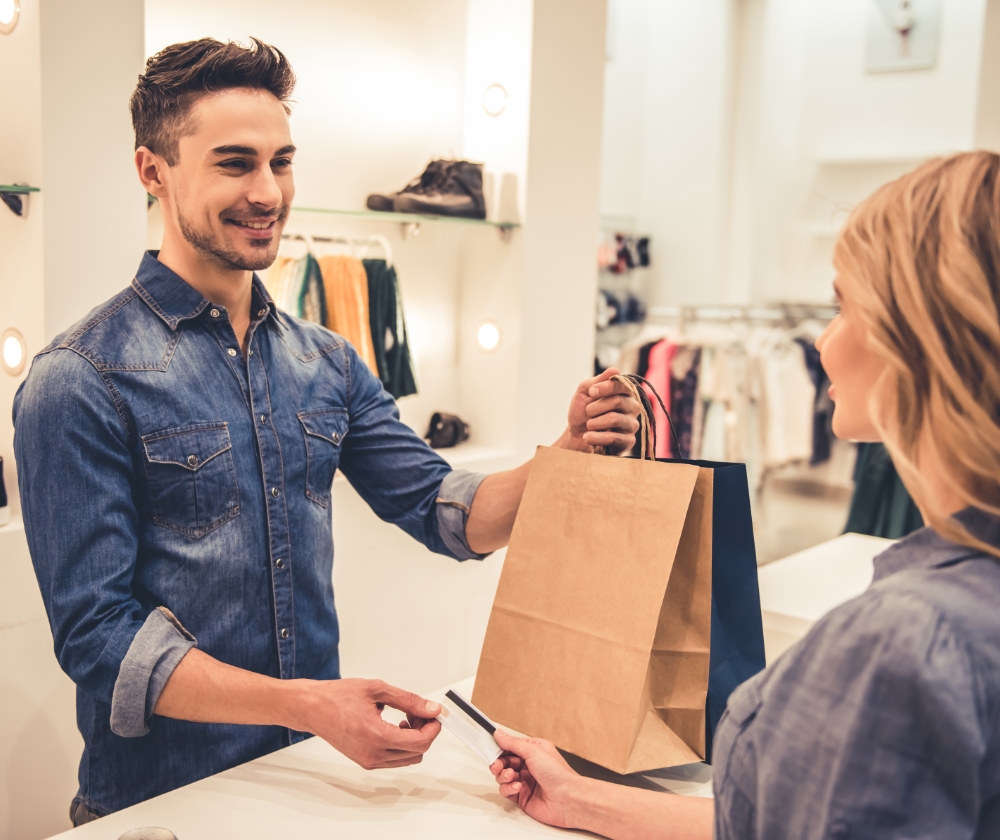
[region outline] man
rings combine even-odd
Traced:
[[[458,559],[479,558],[507,543],[530,466],[486,477],[453,470],[398,420],[396,405],[340,336],[277,312],[255,272],[273,263],[294,193],[287,101],[295,81],[281,52],[257,41],[250,49],[205,39],[168,48],[150,60],[132,98],[138,178],[162,206],[165,229],[161,251],[145,255],[132,285],[41,351],[15,401],[15,442],[26,531],[61,665],[78,685],[78,722],[85,744],[73,814],[76,825],[317,734],[368,769],[417,763],[439,732],[438,705],[378,681],[339,678],[338,628],[332,590],[331,483],[338,467],[382,519],[397,524],[432,550]],[[599,445],[620,453],[632,444],[639,407],[605,376],[582,384],[571,404],[569,428],[555,445],[584,451]],[[385,704],[407,713],[405,724],[391,727],[379,714]]]

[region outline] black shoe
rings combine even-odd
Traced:
[[[464,161],[437,160],[430,163],[420,177],[411,182],[402,190],[391,195],[372,194],[367,199],[367,208],[377,211],[436,215],[480,219],[486,219],[485,203],[483,188],[482,165]]]

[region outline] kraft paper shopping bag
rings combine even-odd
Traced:
[[[559,747],[618,772],[626,773],[704,760],[706,753],[706,700],[709,682],[712,585],[713,470],[695,465],[603,457],[540,447],[522,500],[492,611],[477,674],[473,702],[496,722],[555,743]]]

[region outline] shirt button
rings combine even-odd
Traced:
[[[290,631],[286,628],[282,628],[280,632],[281,638],[284,639],[288,639],[290,635]]]
[[[213,308],[210,312],[211,317],[216,318],[220,317],[220,313],[218,309]]]
[[[276,567],[279,569],[283,569],[284,567],[284,561],[282,558],[278,558],[275,562]]]
[[[252,357],[254,356],[254,352],[251,348],[251,350],[249,350],[249,356]]]
[[[258,316],[264,316],[267,312],[266,308],[264,309],[260,309],[258,312]]]
[[[229,348],[227,352],[231,357],[235,357],[237,355],[237,351],[233,348]]]
[[[187,462],[190,467],[194,467],[198,465],[199,460],[197,456],[193,454],[187,457]]]
[[[339,433],[334,433],[332,436],[332,440],[335,444],[339,444],[340,440],[340,436]]]
[[[279,492],[278,488],[274,487],[272,487],[271,491],[271,495],[275,498],[279,496]]]
[[[266,415],[261,415],[260,419],[263,426],[265,423],[266,425],[267,419]]]

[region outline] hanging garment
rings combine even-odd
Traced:
[[[299,316],[309,321],[320,324],[325,326],[328,322],[328,315],[324,283],[319,263],[312,254],[308,253],[303,259],[302,276],[297,305]]]
[[[377,371],[387,391],[395,398],[417,393],[417,384],[407,336],[402,300],[396,270],[381,259],[365,259],[362,264],[367,276],[370,334],[373,340]]]
[[[815,386],[808,373],[802,348],[781,331],[770,331],[755,347],[753,375],[758,405],[762,477],[764,472],[793,462],[808,461],[812,453],[813,408],[815,400]]]
[[[646,378],[663,400],[666,410],[672,412],[671,399],[671,366],[677,346],[671,339],[662,339],[649,350],[648,367]],[[654,398],[653,410],[656,432],[655,456],[659,458],[672,458],[672,448],[670,428],[668,418]]]
[[[291,283],[291,278],[296,260],[289,257],[278,257],[265,276],[264,283],[276,306],[280,310],[293,315],[296,314],[286,305],[288,297],[287,290]]]
[[[670,370],[671,392],[670,409],[680,450],[675,456],[686,460],[691,457],[692,432],[696,419],[701,420],[701,412],[696,410],[700,364],[702,348],[693,346],[681,346],[675,351]]]
[[[369,302],[367,273],[361,261],[353,257],[340,255],[322,257],[319,264],[325,289],[327,316],[326,326],[349,341],[370,370],[377,374],[378,370],[369,319]]]
[[[830,381],[823,368],[818,350],[813,342],[803,337],[797,337],[795,340],[803,349],[807,369],[816,389],[813,410],[812,452],[809,463],[813,466],[827,462],[831,456],[833,440],[832,422],[833,404],[828,392]]]
[[[898,475],[887,451],[882,443],[860,443],[858,449],[854,475],[855,487],[851,502],[845,531],[895,539],[900,538],[922,527],[924,523],[920,513]]]

